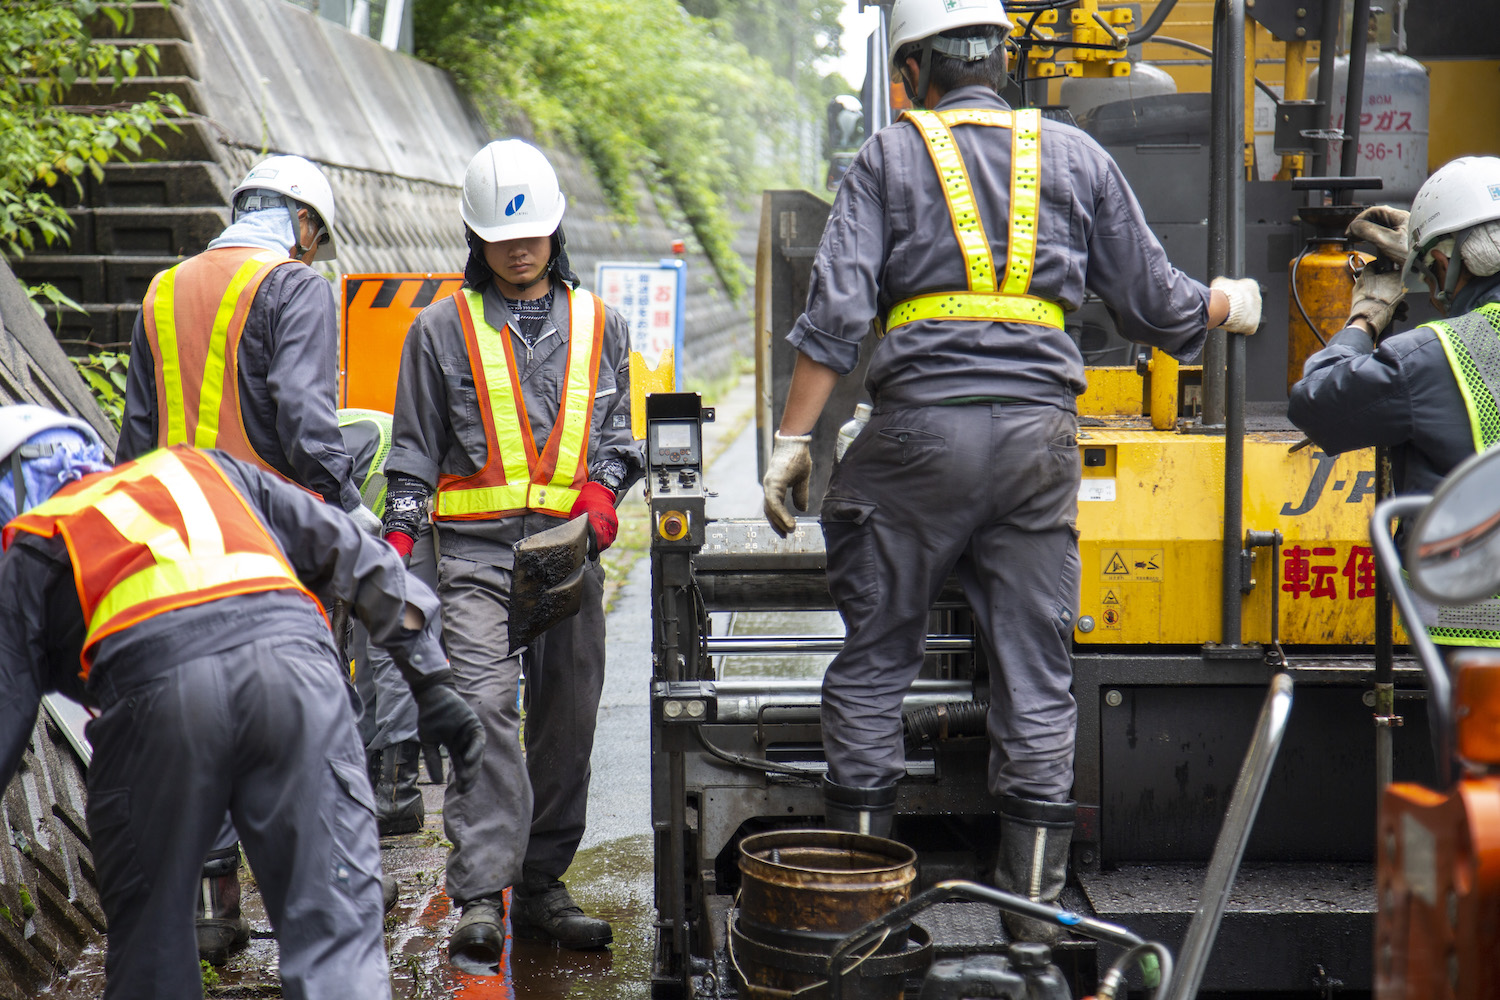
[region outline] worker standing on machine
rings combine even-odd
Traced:
[[[55,689],[101,709],[85,730],[94,751],[88,773],[87,824],[108,934],[106,999],[183,1000],[201,997],[202,974],[194,939],[193,906],[201,864],[228,811],[242,833],[280,949],[280,977],[287,996],[389,998],[379,848],[363,757],[334,646],[319,604],[342,598],[397,660],[416,698],[424,737],[448,745],[459,785],[473,778],[485,741],[476,715],[456,692],[436,634],[437,599],[405,571],[396,552],[305,492],[221,452],[173,445],[108,471],[101,444],[85,423],[33,406],[0,407],[0,517],[4,517],[0,620],[0,778],[7,783],[19,764],[43,694]]]
[[[444,636],[459,688],[485,724],[489,749],[475,786],[465,793],[449,786],[444,806],[445,831],[453,845],[447,864],[447,895],[463,912],[448,946],[452,956],[492,965],[500,960],[504,941],[504,889],[512,887],[511,928],[517,937],[546,939],[574,949],[601,948],[613,939],[609,923],[583,914],[562,882],[584,832],[592,745],[605,667],[602,570],[593,556],[583,573],[582,609],[522,649],[509,649],[507,627],[516,541],[586,514],[598,551],[616,537],[616,498],[640,476],[645,462],[629,426],[629,337],[624,319],[579,285],[568,264],[561,225],[566,205],[553,168],[538,149],[518,139],[489,143],[469,162],[460,205],[470,251],[462,291],[420,312],[405,341],[398,381],[385,522],[387,540],[409,553],[434,492]],[[516,688],[525,670],[525,753],[523,759]]]
[[[181,444],[217,449],[277,474],[317,494],[352,517],[366,532],[379,533],[379,520],[362,506],[336,420],[337,310],[330,283],[310,267],[311,261],[334,259],[335,202],[330,184],[316,165],[300,156],[276,155],[257,164],[231,194],[231,224],[199,254],[153,277],[134,327],[117,461],[131,461],[158,447]],[[202,956],[217,966],[249,942],[250,928],[240,911],[240,854],[233,830],[226,826],[203,867],[210,910],[198,924]]]
[[[1085,132],[1002,102],[1009,20],[999,0],[895,0],[889,50],[913,102],[930,110],[912,112],[865,143],[840,185],[813,267],[807,307],[787,337],[800,351],[764,483],[766,517],[784,535],[796,525],[784,502],[788,488],[805,509],[811,469],[810,433],[839,377],[853,370],[872,319],[884,327],[867,376],[875,413],[836,466],[821,508],[829,587],[846,625],[846,639],[823,683],[824,802],[830,827],[889,835],[904,766],[902,700],[921,667],[930,603],[956,568],[991,663],[989,786],[1002,816],[995,885],[1049,903],[1063,887],[1076,804],[1070,801],[1076,719],[1069,641],[1078,599],[1076,396],[1085,390],[1084,359],[1064,328],[1064,313],[1080,307],[1087,287],[1114,309],[1122,334],[1186,360],[1198,353],[1210,327],[1250,334],[1259,326],[1260,291],[1253,279],[1214,279],[1212,290],[1172,267],[1117,165]],[[1047,926],[1006,916],[1012,935],[1048,940]]]
[[[1398,493],[1430,494],[1461,461],[1500,442],[1500,193],[1500,158],[1469,156],[1446,163],[1420,187],[1409,213],[1385,205],[1367,209],[1350,224],[1349,235],[1376,245],[1381,258],[1405,265],[1398,271],[1367,265],[1356,280],[1347,325],[1304,363],[1304,373],[1289,397],[1289,419],[1329,456],[1373,446],[1390,446],[1394,490]],[[1432,608],[1429,634],[1438,644],[1500,646],[1500,611],[1489,601],[1475,606]],[[1389,329],[1411,274],[1421,275],[1434,305],[1446,318],[1397,334]]]

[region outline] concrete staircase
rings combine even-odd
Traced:
[[[102,181],[84,177],[81,194],[68,179],[49,190],[76,223],[69,246],[55,245],[11,263],[15,273],[26,284],[50,282],[87,309],[86,313],[59,307],[49,309],[48,322],[68,354],[84,354],[101,349],[127,350],[136,316],[150,280],[156,273],[203,249],[228,223],[228,195],[234,183],[216,157],[213,129],[203,118],[187,117],[174,120],[180,132],[157,130],[165,149],[148,138],[141,146],[150,162],[106,164]],[[153,92],[177,94],[190,113],[199,111],[193,50],[178,7],[145,2],[131,4],[134,17],[128,35],[117,36],[110,21],[101,17],[91,24],[97,39],[119,46],[153,42],[162,56],[154,77],[137,77],[120,88],[81,82],[69,90],[69,104],[104,105],[148,99]]]

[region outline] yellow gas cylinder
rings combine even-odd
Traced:
[[[1343,237],[1312,237],[1289,267],[1287,391],[1301,379],[1304,361],[1343,327],[1347,318],[1357,269],[1371,257],[1349,249],[1349,240]]]

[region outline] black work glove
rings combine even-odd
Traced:
[[[421,742],[441,744],[448,749],[452,768],[452,781],[459,792],[467,791],[472,784],[481,763],[486,740],[480,720],[451,683],[438,681],[413,693],[418,709],[418,731]]]

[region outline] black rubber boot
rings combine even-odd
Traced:
[[[889,838],[896,806],[897,784],[872,787],[845,786],[835,783],[825,775],[822,786],[825,809],[825,825],[830,829]]]
[[[238,875],[241,864],[240,848],[237,843],[228,848],[210,853],[203,867],[203,914],[194,921],[200,959],[216,966],[223,966],[232,954],[244,948],[250,939],[251,927],[241,912],[241,892]]]
[[[382,837],[416,832],[423,828],[425,817],[422,797],[418,786],[421,746],[418,741],[409,741],[385,749],[381,782],[376,791],[378,831]]]
[[[461,958],[482,964],[498,965],[503,954],[505,904],[501,896],[473,900],[463,905],[462,914],[449,941],[449,958]]]
[[[1065,884],[1071,839],[1076,811],[1076,802],[1057,803],[1004,795],[1000,800],[1001,837],[994,878],[995,887],[1046,904],[1055,903]],[[1064,938],[1065,932],[1061,926],[1004,913],[1005,927],[1013,939],[1054,945]]]
[[[383,898],[383,912],[389,914],[396,904],[399,898],[399,885],[397,880],[393,875],[382,874],[381,878]]]
[[[591,950],[605,947],[612,942],[612,928],[607,921],[584,914],[561,881],[528,873],[512,890],[512,931],[517,938],[550,941],[570,950]]]

